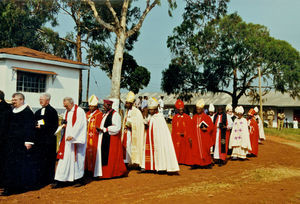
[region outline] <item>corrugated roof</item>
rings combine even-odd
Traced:
[[[15,55],[22,56],[30,57],[35,58],[49,60],[61,62],[81,65],[87,66],[89,65],[79,62],[62,58],[59,57],[54,55],[32,49],[25,47],[15,47],[13,48],[4,48],[0,49],[0,53]]]
[[[287,94],[283,94],[279,92],[271,91],[263,97],[263,104],[264,106],[287,107],[300,107],[300,101],[298,97],[294,99]],[[202,98],[205,102],[207,105],[211,103],[215,105],[224,105],[233,103],[231,98],[228,94],[222,93],[216,94],[208,93],[203,95],[199,94],[194,94],[194,95],[190,102],[185,102],[186,105],[195,105],[198,100]],[[173,94],[169,95],[165,94],[167,93],[150,92],[146,92],[144,93],[140,93],[136,95],[136,99],[139,96],[148,96],[148,98],[153,97],[158,98],[159,100],[160,96],[164,96],[164,102],[166,106],[173,106],[178,98],[174,95]],[[248,106],[254,105],[258,105],[258,103],[252,104],[251,100],[252,99],[243,95],[239,100],[239,105]],[[126,98],[127,93],[122,93],[121,95],[121,99],[124,103]]]

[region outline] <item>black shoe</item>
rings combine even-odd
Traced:
[[[4,190],[0,195],[1,196],[9,196],[13,194],[12,192],[6,189],[4,189]]]
[[[86,185],[88,183],[86,179],[84,178],[80,178],[82,179],[79,179],[75,181],[73,186],[76,187],[80,187]]]
[[[52,189],[56,189],[65,187],[65,184],[62,182],[57,182],[50,184],[50,185]]]

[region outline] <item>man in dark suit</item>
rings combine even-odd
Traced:
[[[43,93],[40,97],[39,101],[42,108],[35,112],[36,130],[36,142],[35,140],[39,161],[39,181],[41,185],[46,185],[52,183],[54,180],[55,169],[56,157],[56,138],[55,133],[57,129],[58,125],[58,116],[57,112],[50,104],[51,95],[47,93]]]

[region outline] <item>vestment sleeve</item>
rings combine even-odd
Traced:
[[[87,125],[85,113],[82,108],[78,108],[77,113],[77,118],[75,123],[73,127],[72,126],[72,131],[69,133],[72,135],[67,135],[73,137],[72,143],[77,143],[84,144],[86,141],[86,127]]]
[[[121,117],[119,113],[115,112],[112,117],[112,125],[107,128],[107,130],[110,136],[111,135],[116,135],[120,132],[121,128]]]

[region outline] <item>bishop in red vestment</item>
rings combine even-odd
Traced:
[[[258,125],[254,116],[255,112],[255,110],[251,108],[248,113],[248,122],[250,138],[251,146],[252,150],[248,152],[252,155],[250,156],[258,156],[258,148],[259,134],[259,130]]]
[[[191,163],[192,157],[192,146],[189,140],[190,137],[191,139],[192,129],[192,121],[190,116],[184,113],[184,102],[179,99],[178,99],[175,104],[175,108],[179,111],[178,112],[173,118],[172,123],[172,138],[177,158],[179,164],[184,164],[188,165]]]
[[[196,107],[196,111],[197,113],[193,116],[192,120],[193,126],[193,134],[191,134],[192,146],[192,159],[190,163],[192,165],[202,166],[205,167],[210,167],[211,162],[210,147],[213,145],[212,136],[213,127],[214,125],[211,119],[208,115],[204,113],[204,104],[205,106],[203,99],[202,99],[197,102]]]
[[[101,156],[100,154],[101,148],[99,138],[99,133],[97,130],[100,126],[102,120],[102,116],[103,114],[98,108],[98,102],[99,102],[98,98],[94,95],[92,95],[88,101],[89,105],[89,110],[86,114],[87,122],[88,120],[87,127],[87,145],[86,149],[85,170],[94,174],[92,175],[94,176],[100,176],[94,173],[97,173],[94,171],[95,169],[97,157]]]
[[[108,100],[104,100],[104,108],[105,112],[103,116],[99,130],[101,133],[102,142],[101,140],[101,152],[102,172],[102,176],[99,178],[110,178],[117,177],[126,176],[128,172],[123,159],[123,148],[121,142],[121,118],[120,114],[113,109],[112,108],[113,101]]]

